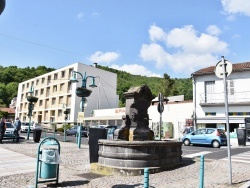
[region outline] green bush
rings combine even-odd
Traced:
[[[63,124],[62,126],[63,130],[65,126],[65,130],[72,128],[71,127],[71,125],[69,124]]]
[[[57,130],[57,124],[55,123],[51,123],[50,125],[53,131],[56,132]]]
[[[64,129],[62,128],[57,128],[57,132],[64,132]]]

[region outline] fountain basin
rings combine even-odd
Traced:
[[[139,175],[143,174],[144,168],[149,168],[149,173],[154,173],[159,172],[177,167],[182,164],[182,142],[176,141],[133,141],[111,140],[107,140],[101,139],[98,141],[99,147],[98,156],[98,164],[91,164],[91,169],[97,173],[102,171],[111,175]]]

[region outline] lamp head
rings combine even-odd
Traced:
[[[93,76],[92,80],[92,84],[90,85],[89,86],[89,87],[94,88],[98,86],[95,84],[95,78]]]
[[[77,83],[78,81],[76,78],[76,73],[73,72],[72,75],[71,79],[70,77],[70,82],[73,83]]]
[[[33,92],[33,86],[31,86],[29,92],[27,93],[33,94],[34,90]]]
[[[87,99],[86,98],[82,98],[82,100],[80,102],[80,110],[81,108],[84,112],[84,110],[87,106]]]

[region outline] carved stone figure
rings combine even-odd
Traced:
[[[148,109],[151,104],[152,99],[154,98],[150,90],[147,85],[142,85],[144,86],[130,88],[128,91],[124,93],[124,97],[126,98],[126,115],[123,120],[123,124],[121,129],[116,131],[114,135],[118,135],[117,138],[123,140],[153,140],[154,136],[154,135],[153,131],[149,129],[149,124]]]

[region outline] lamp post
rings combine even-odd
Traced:
[[[80,75],[82,79],[82,83],[81,87],[77,87],[76,90],[76,94],[77,96],[82,98],[81,101],[80,106],[81,112],[84,112],[84,110],[87,104],[87,100],[86,97],[89,97],[92,92],[91,90],[87,89],[86,84],[87,86],[87,81],[90,77],[92,80],[92,84],[88,86],[92,88],[98,87],[97,86],[95,83],[95,78],[97,77],[91,76],[87,76],[85,71],[84,74],[84,75],[79,72],[75,71],[72,72],[72,77],[70,78],[70,82],[72,83],[76,83],[79,81],[76,79],[76,75],[78,74]],[[81,123],[78,128],[78,146],[80,149],[81,145]]]
[[[31,85],[30,90],[31,91],[27,92],[31,94],[28,96],[27,97],[28,103],[29,101],[28,107],[28,111],[29,123],[27,135],[27,140],[29,140],[30,130],[31,121],[32,111],[34,108],[34,106],[33,101],[34,103],[37,102],[38,98],[33,96],[34,90],[33,85],[32,87]]]
[[[64,132],[64,142],[66,142],[66,120],[67,122],[69,112],[67,108],[67,104],[63,104],[63,107],[61,108],[65,108],[64,115],[65,113],[65,119]]]

